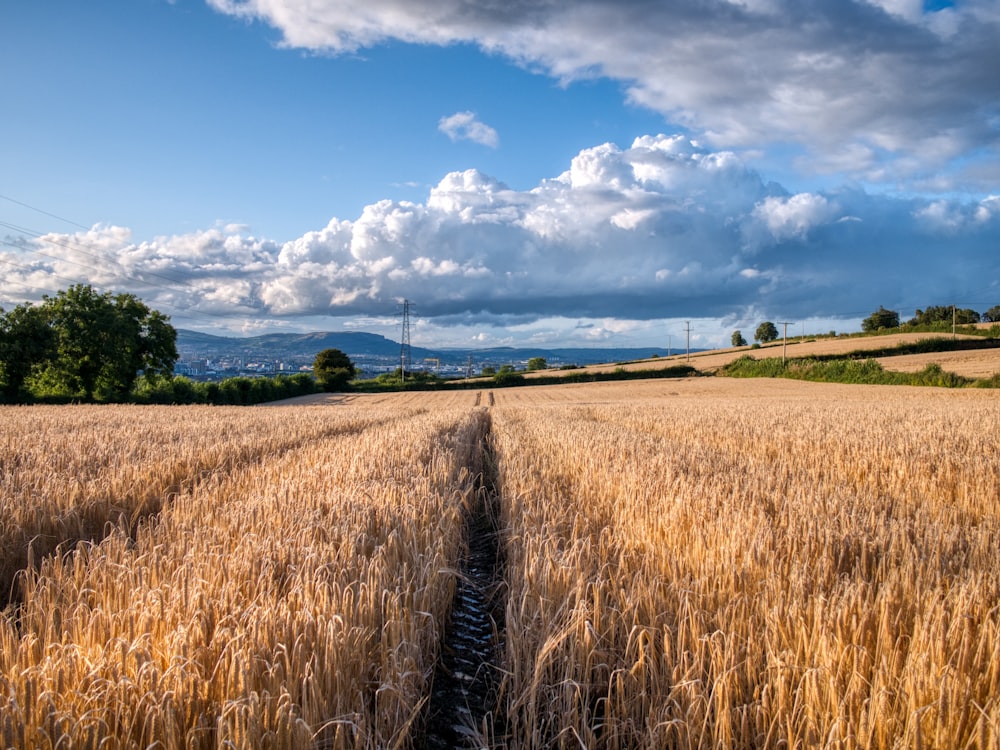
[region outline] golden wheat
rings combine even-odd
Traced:
[[[63,543],[36,550],[19,602],[0,616],[0,743],[15,748],[408,747],[416,745],[463,543],[463,527],[490,422],[501,500],[508,591],[503,694],[496,741],[515,748],[999,747],[1000,735],[1000,526],[1000,401],[990,392],[696,379],[450,393],[328,397],[325,405],[248,409],[104,407],[5,409],[0,435],[5,566],[24,569],[26,543],[43,532]],[[77,441],[60,456],[67,434]]]
[[[134,522],[159,510],[166,498],[206,477],[290,448],[339,430],[361,431],[372,419],[360,414],[334,424],[321,414],[310,411],[293,412],[231,407],[144,407],[112,405],[64,407],[5,407],[0,427],[0,511],[0,601],[10,593],[13,576],[27,565],[29,556],[39,560],[62,546],[102,538],[109,524]]]
[[[363,415],[344,409],[322,415],[340,432],[217,474],[182,490],[156,517],[132,530],[120,527],[98,544],[80,544],[72,554],[48,557],[26,583],[23,605],[0,622],[0,738],[11,747],[265,747],[386,747],[406,744],[426,694],[454,584],[454,567],[462,540],[462,516],[483,431],[483,412],[410,409],[378,412],[361,433],[343,428]],[[273,418],[287,421],[301,415],[291,411]]]
[[[734,386],[712,382],[577,389],[572,401],[548,406],[543,399],[561,391],[499,394],[493,421],[505,505],[511,592],[507,615],[507,695],[513,747],[567,747],[996,747],[1000,739],[1000,489],[1000,464],[996,451],[1000,405],[995,397],[888,388]],[[603,392],[643,399],[638,403],[599,404]]]

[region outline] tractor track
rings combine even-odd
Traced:
[[[507,726],[500,706],[501,664],[504,647],[504,626],[507,588],[505,584],[503,550],[499,523],[501,499],[497,490],[495,465],[488,424],[482,447],[483,468],[465,523],[466,550],[460,562],[453,606],[442,644],[426,715],[426,732],[415,746],[424,750],[452,748],[495,746],[502,741]]]

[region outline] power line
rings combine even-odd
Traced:
[[[53,293],[60,291],[40,284],[29,285],[20,279],[16,278],[7,277],[4,282],[16,284],[26,289],[35,289],[42,288]],[[0,257],[0,262],[28,272],[36,271],[32,267],[18,263],[6,257]],[[77,283],[77,280],[66,278],[52,272],[46,271],[46,277],[60,280],[70,285]],[[8,243],[0,243],[0,245]]]
[[[183,282],[175,282],[182,288],[171,288],[112,271],[116,278],[141,284],[168,293],[185,293],[196,295],[196,290]],[[168,303],[157,301],[156,306],[176,314],[189,315],[193,312],[200,316],[223,319],[230,319],[234,314],[219,313],[209,310],[191,309],[182,309]],[[94,270],[91,266],[20,245],[0,240],[0,246],[5,246],[35,254],[60,262],[80,267],[89,270]],[[30,286],[16,279],[6,278],[5,283],[15,283],[26,289],[41,288],[49,292],[56,293],[62,291],[36,283]],[[70,279],[47,268],[42,271],[46,277],[58,279],[69,285],[79,283],[80,279]],[[0,261],[29,273],[40,270],[14,261],[6,257],[0,257]],[[106,285],[87,280],[89,285],[99,291],[108,292],[115,292]],[[8,226],[4,223],[0,222],[0,226]],[[92,256],[99,260],[104,260],[96,256]]]
[[[164,292],[189,294],[197,298],[198,291],[189,281],[146,269],[139,269],[140,275],[128,272],[114,259],[93,251],[80,242],[65,238],[57,239],[50,237],[43,238],[47,233],[1,220],[0,226],[18,234],[27,239],[34,240],[81,254],[107,267],[107,272],[116,278]],[[48,253],[27,244],[15,244],[0,240],[0,244],[27,253],[32,253],[59,262],[71,264],[93,272],[93,267],[84,263]],[[0,195],[1,199],[88,231],[93,228],[4,195]],[[172,310],[176,313],[191,315],[192,311],[201,316],[229,319],[235,314],[219,313],[209,310],[182,310],[172,305],[157,302],[157,306]],[[45,273],[71,283],[78,283],[79,279],[71,281],[46,268]],[[150,281],[150,276],[165,283]],[[15,266],[19,265],[5,259],[4,261]],[[90,284],[100,289],[103,285]],[[31,270],[24,266],[19,266],[26,270]]]
[[[114,262],[105,256],[92,252],[79,242],[71,240],[64,240],[60,241],[50,238],[43,239],[44,234],[32,229],[0,221],[0,226],[36,240],[82,254],[96,261],[106,263]],[[143,270],[143,274],[160,279],[168,283],[185,287],[189,286],[188,282],[153,271]],[[46,253],[36,248],[22,247],[20,249],[57,260],[86,268],[90,267],[78,262]],[[119,273],[116,269],[116,275],[123,279],[155,287],[160,286],[143,278],[133,276],[126,273]]]
[[[21,252],[28,253],[93,271],[94,266],[65,257],[45,252],[38,247],[27,244],[30,240],[62,248],[68,251],[81,254],[106,267],[107,273],[122,281],[129,282],[163,292],[188,294],[197,297],[198,290],[188,281],[146,269],[140,269],[140,276],[126,271],[114,259],[92,251],[81,243],[63,236],[59,239],[44,236],[48,233],[0,220],[0,226],[20,235],[27,242],[17,243],[0,240],[0,244]],[[182,309],[168,303],[157,302],[157,306],[184,315],[196,315],[229,320],[238,313],[224,313],[194,308]],[[3,199],[89,231],[91,228],[0,194]],[[78,283],[80,279],[70,280],[49,269],[44,269],[44,273],[71,284]],[[0,257],[4,263],[29,271],[37,270]],[[88,282],[100,290],[111,291],[104,285]],[[164,283],[151,282],[148,277],[159,279]],[[32,288],[18,281],[21,287]]]
[[[33,206],[5,195],[0,195],[0,198],[9,202],[63,222],[86,230],[91,228],[84,225],[58,215]]]

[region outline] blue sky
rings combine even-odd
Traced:
[[[458,0],[133,0],[127,3],[13,0],[0,10],[0,306],[9,307],[82,281],[101,289],[134,292],[182,326],[218,333],[362,329],[398,338],[397,302],[414,302],[413,342],[432,346],[540,345],[665,346],[691,323],[693,346],[723,345],[736,327],[750,334],[763,319],[794,321],[794,331],[850,330],[881,304],[911,316],[916,307],[953,303],[981,310],[1000,303],[1000,5],[994,0],[924,4],[916,0],[725,0],[663,4],[614,1],[471,3]]]

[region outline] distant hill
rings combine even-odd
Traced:
[[[185,329],[178,329],[178,349],[182,357],[222,357],[227,356],[302,359],[311,360],[319,351],[329,348],[338,348],[354,360],[399,358],[400,343],[377,334],[361,332],[315,332],[302,334],[280,333],[248,337],[229,337],[212,335]],[[470,355],[478,363],[518,363],[534,357],[543,357],[552,365],[571,363],[580,365],[623,361],[648,358],[654,355],[666,355],[666,349],[648,348],[526,348],[501,347],[474,349],[434,349],[412,346],[411,357],[416,364],[426,358],[440,359],[443,364],[464,364]]]
[[[275,333],[249,337],[233,337],[217,336],[184,329],[178,329],[178,348],[184,351],[201,352],[237,351],[248,354],[266,354],[278,351],[301,356],[313,356],[322,349],[337,348],[349,354],[364,354],[380,356],[399,355],[400,345],[380,335],[361,332],[316,332],[301,334]]]

